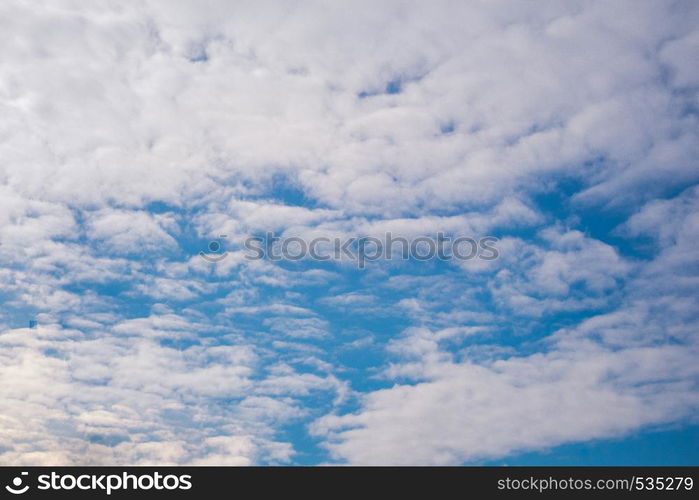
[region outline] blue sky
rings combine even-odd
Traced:
[[[699,245],[698,9],[696,2],[406,2],[300,3],[186,2],[49,2],[31,7],[8,1],[0,6],[0,330],[0,464],[476,464],[537,465],[694,464],[698,463]],[[360,269],[352,262],[246,260],[243,241],[269,232],[282,237],[437,236],[497,237],[496,260],[377,260]],[[226,257],[212,264],[198,254],[219,239]]]

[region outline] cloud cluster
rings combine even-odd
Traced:
[[[192,1],[65,2],[5,2],[0,7],[0,433],[0,462],[10,464],[59,463],[260,463],[341,461],[355,463],[464,463],[575,441],[617,436],[662,423],[687,421],[697,409],[697,320],[699,89],[699,9],[693,1],[454,2],[366,1],[349,3]],[[340,264],[249,262],[235,248],[215,267],[196,256],[209,239],[224,235],[231,245],[264,231],[313,237],[392,233],[408,237],[443,232],[499,237],[500,260],[457,263],[374,263],[361,273]]]

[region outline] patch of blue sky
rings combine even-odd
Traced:
[[[571,443],[536,452],[516,453],[502,459],[472,462],[472,464],[485,465],[528,466],[616,466],[621,464],[629,466],[696,466],[699,446],[699,426],[690,419],[668,426],[647,428],[642,431],[614,438],[593,440],[577,443]]]

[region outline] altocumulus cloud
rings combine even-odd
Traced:
[[[658,426],[696,423],[698,370],[699,146],[698,102],[699,8],[693,1],[451,2],[179,2],[3,2],[0,11],[0,457],[3,464],[290,463],[472,463],[573,442],[620,437]],[[337,263],[247,261],[234,247],[248,235],[268,231],[305,237],[392,233],[408,237],[443,232],[498,236],[499,259],[489,262],[374,262],[363,271]],[[208,240],[223,234],[232,246],[227,258],[215,266],[197,257]]]

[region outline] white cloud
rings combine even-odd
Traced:
[[[693,298],[697,292],[697,281],[687,269],[675,266],[675,256],[696,254],[696,224],[686,222],[695,218],[697,210],[680,210],[695,199],[693,191],[666,202],[651,202],[628,224],[631,230],[657,234],[659,214],[678,214],[662,232],[661,250],[623,285],[621,304],[610,312],[591,317],[570,328],[563,328],[539,342],[537,352],[529,355],[494,351],[485,357],[474,357],[468,348],[456,353],[440,345],[439,333],[424,329],[410,329],[388,346],[399,359],[386,368],[384,376],[392,380],[413,379],[413,384],[400,383],[364,395],[359,411],[342,415],[333,413],[314,421],[310,430],[326,439],[326,444],[335,459],[360,464],[451,464],[506,457],[512,453],[551,447],[562,443],[623,436],[640,428],[694,417],[699,406],[695,386],[699,373],[695,360],[699,350],[699,320]],[[554,266],[553,289],[544,296],[555,296],[558,286],[568,287],[581,277],[594,283],[598,274],[614,276],[614,270],[629,271],[610,249],[579,234],[547,230],[544,234],[561,257],[572,251],[576,267]],[[546,258],[541,265],[526,266],[536,286],[552,286]],[[527,315],[533,306],[516,302],[519,314]]]
[[[104,244],[106,251],[121,254],[145,253],[162,251],[177,246],[175,239],[169,234],[167,229],[177,231],[176,222],[172,216],[164,215],[153,215],[140,211],[120,211],[107,209],[89,215],[85,225],[88,238],[100,244]]]
[[[416,378],[418,382],[366,394],[358,414],[320,418],[314,426],[338,459],[359,462],[453,463],[576,440],[615,435],[675,418],[695,407],[693,359],[696,349],[696,281],[698,148],[696,47],[699,10],[694,2],[456,2],[252,3],[179,1],[175,2],[3,2],[0,8],[0,312],[0,463],[250,463],[288,461],[295,451],[280,431],[287,423],[337,409],[309,398],[321,393],[339,402],[351,392],[330,349],[388,349],[399,358],[383,375]],[[199,259],[196,239],[228,234],[233,244],[250,231],[336,235],[392,231],[415,235],[443,230],[478,236],[497,232],[501,259],[412,274],[407,270],[375,265],[356,282],[342,279],[347,269],[293,269],[264,261],[249,261],[235,248],[218,266]],[[576,212],[594,212],[622,223],[610,238],[576,228]],[[527,356],[497,342],[501,333],[543,337],[541,353]],[[384,319],[385,331],[371,331],[322,316],[323,308],[369,321]],[[538,320],[571,312],[581,315],[552,333]],[[560,214],[538,196],[561,193]],[[639,253],[631,257],[613,244],[622,239]],[[20,329],[30,317],[40,319],[40,329]],[[406,325],[405,335],[392,339],[397,324]],[[666,366],[677,367],[670,381]]]
[[[288,365],[282,374],[276,369],[266,376],[260,371],[259,356],[251,346],[223,343],[210,337],[181,348],[167,347],[152,340],[154,335],[174,341],[203,328],[174,315],[126,322],[113,327],[114,335],[107,335],[111,327],[83,328],[87,333],[50,326],[28,329],[4,331],[0,336],[2,346],[0,373],[4,383],[0,389],[3,425],[0,434],[0,462],[8,464],[145,464],[182,463],[243,465],[259,461],[288,462],[293,450],[290,444],[274,440],[274,426],[297,419],[305,413],[295,396],[303,396],[315,391],[333,392],[342,386],[336,380],[300,373]]]

